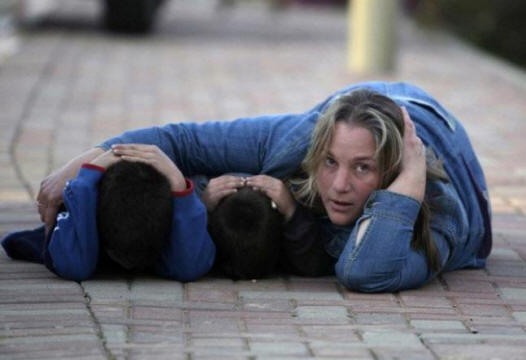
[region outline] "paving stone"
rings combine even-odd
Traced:
[[[523,311],[519,312],[513,312],[512,314],[515,319],[520,322],[525,323],[526,323],[526,311]]]
[[[402,295],[401,298],[405,305],[411,307],[428,307],[447,308],[451,308],[452,304],[450,300],[446,297],[438,297],[418,296]]]
[[[497,317],[502,316],[506,317],[510,315],[508,311],[505,306],[501,305],[483,305],[463,304],[459,304],[458,308],[462,313],[467,315],[482,316],[495,316]]]
[[[240,291],[238,295],[246,299],[268,299],[272,300],[279,299],[290,299],[313,300],[340,300],[343,298],[339,293],[331,292],[316,293],[316,292],[309,293],[309,292],[275,291]]]
[[[491,283],[486,281],[475,281],[471,279],[459,280],[461,279],[453,280],[449,280],[445,279],[448,286],[449,290],[454,291],[476,292],[488,293],[494,292],[495,290]]]
[[[106,302],[127,302],[130,298],[130,294],[129,287],[126,280],[112,279],[107,279],[103,280],[90,280],[82,282],[82,287],[93,303]]]
[[[373,355],[369,349],[360,343],[354,343],[330,341],[331,342],[319,341],[311,341],[309,345],[316,358],[325,358],[323,357],[331,358],[374,359]]]
[[[156,344],[156,343],[169,344],[176,344],[174,343],[183,344],[185,341],[185,335],[186,329],[182,324],[169,322],[163,323],[160,322],[155,324],[142,324],[130,326],[128,335],[130,340],[135,343]]]
[[[465,331],[466,328],[461,321],[454,321],[442,320],[444,321],[436,320],[411,320],[409,324],[418,330],[430,331],[457,330]]]
[[[526,332],[523,327],[518,324],[509,324],[511,323],[503,324],[489,324],[474,322],[470,328],[471,333],[485,334],[502,335],[522,335],[526,334]]]
[[[293,310],[293,306],[292,301],[287,299],[268,300],[250,299],[246,299],[243,305],[243,310],[250,311],[275,311],[288,312]]]
[[[465,344],[467,345],[484,343],[485,344],[493,343],[497,345],[508,344],[512,346],[517,345],[526,345],[526,334],[512,335],[504,334],[506,335],[498,334],[463,334],[457,333],[453,334],[439,333],[427,333],[420,335],[425,341],[430,343],[459,344]]]
[[[325,319],[334,322],[342,321],[347,322],[348,316],[348,312],[346,308],[342,306],[301,306],[296,309],[296,314],[299,319],[316,319],[320,320]]]
[[[101,328],[104,338],[108,344],[121,343],[126,343],[128,339],[128,329],[126,326],[110,324],[101,324]]]
[[[381,331],[381,328],[380,331],[364,331],[363,336],[364,343],[371,347],[379,347],[398,348],[409,349],[422,350],[423,346],[419,338],[415,334],[407,332],[391,331]]]
[[[95,347],[82,347],[68,348],[61,346],[43,348],[33,347],[30,348],[26,346],[18,353],[9,353],[8,359],[13,360],[24,360],[28,359],[45,360],[55,360],[59,358],[70,359],[102,360],[107,359],[102,349]]]
[[[89,343],[98,344],[98,339],[96,335],[92,334],[74,334],[70,335],[57,335],[49,336],[27,337],[14,337],[6,339],[0,339],[0,344],[11,347],[16,345],[20,346],[36,344],[66,343],[74,344],[83,343]]]
[[[91,323],[87,326],[68,326],[52,324],[46,326],[40,322],[37,324],[30,324],[35,327],[12,328],[9,323],[3,322],[2,326],[0,329],[0,337],[4,338],[17,337],[32,337],[45,336],[64,335],[83,334],[96,335],[95,326]]]
[[[526,303],[526,289],[524,288],[500,288],[501,294],[502,292],[502,297],[507,300],[518,300],[518,301]]]
[[[191,341],[192,346],[197,348],[204,347],[222,348],[224,347],[229,348],[244,349],[246,348],[246,344],[244,340],[240,338],[233,338],[217,337],[219,338],[208,337],[196,338],[194,337]]]
[[[357,326],[353,326],[345,324],[319,325],[321,324],[312,325],[308,325],[301,324],[301,330],[311,342],[314,341],[336,341],[349,343],[352,342],[361,342],[361,336],[357,333],[364,328]]]
[[[250,350],[254,353],[258,355],[268,355],[272,354],[282,356],[289,356],[293,355],[298,356],[303,356],[308,355],[308,350],[304,344],[300,342],[267,342],[249,341]]]
[[[250,322],[246,324],[246,330],[249,336],[256,336],[260,335],[264,337],[268,336],[268,334],[271,334],[282,339],[283,337],[288,335],[293,336],[299,336],[300,332],[299,328],[295,325],[291,324],[287,324],[281,325],[272,324],[250,323]]]
[[[225,289],[203,289],[199,290],[194,288],[190,288],[188,292],[188,300],[191,301],[216,302],[234,303],[238,301],[237,295],[234,291]]]
[[[522,260],[518,253],[512,249],[506,248],[493,248],[491,252],[491,256],[492,260],[509,261],[522,261]]]
[[[372,313],[361,313],[353,315],[353,318],[357,324],[406,324],[405,318],[400,314],[391,314],[371,312]]]
[[[182,302],[183,298],[183,293],[182,284],[179,282],[171,280],[165,280],[157,278],[137,278],[131,283],[130,300],[134,301],[143,300],[152,300],[166,304],[173,304]]]
[[[181,310],[177,308],[173,307],[160,307],[138,306],[133,306],[130,310],[131,316],[135,319],[150,319],[154,320],[177,321],[183,321],[183,314]]]
[[[125,318],[128,312],[127,306],[108,305],[100,304],[90,304],[90,306],[97,319],[102,320],[109,320],[114,319]]]
[[[478,359],[482,358],[489,359],[520,359],[526,357],[526,349],[523,347],[515,347],[499,345],[470,344],[469,346],[461,345],[444,345],[431,345],[435,353],[442,358],[447,359]]]

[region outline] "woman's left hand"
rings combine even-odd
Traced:
[[[120,157],[115,155],[112,150],[108,150],[101,154],[91,161],[90,160],[90,164],[94,165],[107,169],[108,167],[121,160],[121,158]]]
[[[294,213],[296,208],[296,203],[289,190],[281,180],[267,175],[258,175],[247,178],[246,185],[251,187],[255,190],[260,191],[267,195],[276,205],[279,212],[284,215],[286,221],[290,220]]]
[[[184,191],[186,188],[186,183],[184,177],[174,162],[160,149],[156,145],[134,144],[117,144],[111,147],[114,154],[122,158],[120,159],[135,162],[142,162],[150,165],[167,177],[170,183],[172,191]]]
[[[405,130],[403,140],[403,147],[402,170],[398,176],[388,188],[388,190],[409,196],[421,202],[423,201],[425,193],[426,177],[426,152],[425,147],[420,138],[417,137],[415,126],[406,109],[402,107]]]

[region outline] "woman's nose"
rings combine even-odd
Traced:
[[[336,192],[342,193],[349,192],[352,188],[351,180],[349,171],[343,169],[339,169],[337,172],[333,182],[333,187]]]

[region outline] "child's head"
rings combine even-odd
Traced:
[[[136,162],[120,161],[107,168],[99,184],[97,215],[98,231],[101,247],[112,260],[129,270],[141,270],[152,266],[159,257],[170,232],[173,207],[170,184],[167,178],[151,166],[147,164]]]
[[[251,279],[264,277],[270,275],[275,268],[278,260],[281,240],[283,217],[278,211],[272,208],[270,199],[263,194],[250,188],[245,187],[222,200],[210,215],[209,220],[209,232],[217,247],[216,266],[228,276],[234,279]]]

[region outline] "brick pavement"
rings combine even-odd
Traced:
[[[398,72],[374,78],[413,81],[435,95],[465,123],[487,173],[494,210],[495,247],[485,270],[449,272],[424,288],[397,293],[369,295],[350,292],[338,285],[333,277],[317,278],[282,277],[260,281],[233,281],[209,277],[187,285],[155,278],[99,278],[79,284],[58,279],[39,265],[12,261],[0,252],[0,359],[44,359],[69,358],[96,359],[304,359],[438,359],[526,359],[526,167],[523,157],[525,152],[526,74],[442,34],[424,32],[405,21],[401,23]],[[254,3],[218,12],[208,1],[192,2],[170,1],[156,35],[138,39],[101,33],[96,26],[96,2],[68,1],[45,22],[23,32],[18,53],[0,63],[0,233],[39,224],[32,201],[42,177],[74,155],[105,138],[129,128],[170,122],[229,118],[260,113],[301,110],[316,103],[334,89],[367,78],[346,72],[345,66],[345,17],[343,11],[296,9],[274,14]]]

